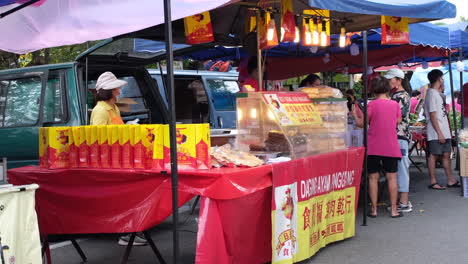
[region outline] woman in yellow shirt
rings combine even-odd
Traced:
[[[120,115],[120,111],[116,105],[117,98],[120,94],[120,88],[128,83],[122,80],[117,79],[113,73],[109,72],[105,72],[100,75],[96,83],[97,103],[93,110],[91,114],[90,125],[119,125],[124,123]]]

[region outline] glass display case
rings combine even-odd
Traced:
[[[237,98],[237,112],[238,134],[236,142],[238,150],[257,152],[278,152],[285,156],[289,156],[294,159],[346,148],[347,107],[345,99],[317,99],[311,100],[306,93],[298,92],[261,92],[257,93],[238,93]]]

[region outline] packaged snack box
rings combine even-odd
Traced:
[[[98,130],[97,126],[85,126],[86,136],[86,142],[88,146],[89,156],[89,163],[90,167],[95,168],[99,168],[100,166],[100,158],[98,140]]]
[[[164,129],[168,129],[168,125],[159,125],[156,129],[154,133],[155,137],[153,144],[152,168],[152,169],[159,170],[163,170],[165,169],[164,160]]]
[[[49,168],[53,169],[64,168],[69,168],[69,134],[72,128],[68,127],[49,127],[47,130],[49,144],[48,151],[48,155],[49,159],[48,160]]]
[[[69,167],[71,168],[75,168],[79,167],[79,150],[75,143],[74,135],[72,126],[71,128],[70,126],[69,139]]]
[[[119,133],[119,142],[121,150],[121,167],[126,169],[133,168],[133,150],[132,150],[130,137],[131,135],[130,131],[131,131],[130,125],[120,125],[119,127],[118,125]]]
[[[107,126],[103,125],[99,125],[97,128],[98,136],[99,153],[100,157],[100,167],[103,168],[111,168],[111,164],[110,159],[111,155],[110,154],[111,150],[108,141],[108,131]]]
[[[158,130],[161,125],[143,125],[142,128],[141,143],[142,141],[143,151],[144,155],[143,162],[145,169],[151,169],[153,164],[153,153],[154,143],[156,139],[156,134]]]
[[[74,148],[76,148],[78,153],[77,152],[78,160],[78,167],[89,167],[89,158],[88,147],[86,143],[86,132],[84,127],[82,126],[78,126],[76,127],[72,127],[73,138]]]
[[[130,137],[131,145],[133,149],[133,167],[137,169],[143,169],[145,168],[144,163],[145,154],[145,149],[142,144],[142,136],[146,130],[145,128],[144,130],[144,125],[135,125],[130,127]]]
[[[44,168],[48,168],[48,149],[49,145],[47,133],[48,133],[48,128],[44,127],[40,127],[39,130],[39,163],[40,167]]]
[[[119,126],[117,125],[109,125],[108,127],[107,125],[108,131],[108,138],[109,144],[111,151],[111,168],[118,169],[122,168],[121,167],[121,149],[119,139]]]
[[[176,126],[176,135],[178,167],[181,169],[208,169],[211,167],[210,148],[211,146],[209,124],[182,124]],[[164,132],[164,159],[165,169],[170,169],[170,140],[168,127],[165,127]]]

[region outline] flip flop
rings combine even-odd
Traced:
[[[446,186],[449,188],[456,188],[461,187],[461,185],[459,181],[457,181],[453,184],[449,185]]]
[[[372,212],[368,212],[367,217],[371,218],[375,218],[378,216],[370,213]]]
[[[400,211],[398,215],[391,215],[391,218],[398,218],[403,217],[403,213],[401,212]]]
[[[438,190],[445,190],[445,187],[444,187],[437,183],[435,183],[428,186],[429,189]],[[438,185],[442,188],[437,188],[434,186]]]

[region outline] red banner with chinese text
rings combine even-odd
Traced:
[[[362,148],[354,151],[346,150],[297,160],[284,164],[274,164],[273,169],[272,233],[272,263],[292,263],[304,260],[312,256],[321,248],[332,242],[342,240],[354,236],[355,230],[355,221],[364,152]]]

